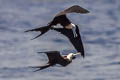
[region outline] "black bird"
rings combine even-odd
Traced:
[[[24,32],[35,31],[39,31],[42,33],[34,38],[32,39],[34,39],[42,35],[48,31],[50,29],[52,29],[50,28],[58,24],[62,25],[64,29],[65,28],[70,29],[71,27],[71,21],[67,18],[66,14],[69,13],[81,13],[86,14],[84,13],[89,13],[89,11],[83,8],[78,5],[74,5],[64,10],[57,14],[51,22],[49,22],[47,26],[42,27],[33,29],[27,30]]]
[[[62,11],[55,16],[53,20],[49,23],[48,24],[47,26],[42,27],[38,28],[25,31],[25,32],[34,31],[39,31],[42,33],[34,38],[32,39],[34,39],[42,35],[47,32],[47,31],[51,29],[54,30],[61,32],[63,34],[68,37],[70,41],[78,52],[81,52],[81,54],[84,58],[84,50],[82,42],[80,35],[78,26],[74,24],[67,18],[66,14],[69,13],[81,13],[86,14],[84,13],[89,13],[89,11],[77,5],[74,5]],[[63,28],[57,28],[59,29],[53,27],[57,25],[58,24],[59,24],[63,26]]]
[[[53,66],[57,64],[59,64],[64,67],[71,63],[73,59],[75,59],[77,55],[81,54],[79,53],[75,53],[77,54],[71,53],[70,53],[67,55],[61,56],[60,52],[58,51],[48,51],[44,52],[37,52],[40,53],[44,53],[48,56],[48,60],[49,60],[47,64],[46,62],[46,64],[42,66],[36,66],[31,68],[39,68],[35,71],[37,71],[47,68],[51,66]]]

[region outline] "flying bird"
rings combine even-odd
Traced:
[[[51,29],[51,30],[55,30],[62,33],[64,35],[68,38],[73,45],[74,47],[77,51],[78,53],[79,51],[84,58],[84,50],[81,38],[79,31],[79,30],[78,26],[74,24],[67,18],[66,14],[71,13],[80,13],[84,14],[89,13],[89,11],[83,8],[78,5],[74,5],[62,11],[56,15],[50,23],[47,24],[49,25],[42,27],[33,29],[27,30],[24,32],[36,31],[40,31],[41,33],[39,35],[34,38],[33,39],[37,38],[45,33]],[[58,29],[54,27],[58,25],[57,24],[59,24],[64,28],[58,28]]]
[[[42,66],[36,66],[31,68],[38,68],[36,71],[42,70],[47,68],[51,66],[53,66],[57,64],[58,64],[64,67],[71,63],[73,59],[75,59],[77,55],[80,55],[80,53],[75,53],[77,54],[73,53],[69,53],[68,55],[64,55],[64,56],[59,53],[61,52],[57,51],[48,51],[44,52],[37,52],[40,53],[45,53],[47,56],[49,61],[44,65]]]
[[[47,26],[42,27],[28,30],[24,31],[26,32],[35,31],[39,31],[42,33],[34,38],[33,39],[37,38],[45,33],[51,29],[51,27],[55,26],[55,25],[59,24],[63,26],[63,28],[71,29],[72,27],[72,23],[71,25],[72,22],[67,18],[66,14],[71,13],[80,13],[84,14],[89,13],[89,11],[83,8],[78,5],[74,5],[62,11],[55,16],[52,21],[47,24]]]

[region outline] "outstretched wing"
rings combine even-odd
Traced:
[[[44,53],[48,56],[49,62],[47,63],[50,63],[54,61],[55,61],[59,62],[56,60],[62,60],[63,58],[60,54],[60,52],[58,51],[46,51],[44,52],[37,52],[40,53]]]
[[[52,29],[57,31],[58,32],[59,32],[65,36],[67,37],[74,47],[78,52],[81,52],[81,54],[84,58],[84,50],[83,43],[81,39],[81,36],[80,35],[78,26],[76,24],[76,29],[77,37],[74,36],[72,29],[58,28],[52,28]]]
[[[80,52],[82,53],[80,54],[84,57],[85,56],[84,53],[84,48],[83,44],[80,33],[79,34],[79,29],[77,25],[76,24],[76,29],[77,37],[75,38],[71,38],[69,39],[70,41],[79,53]]]
[[[83,8],[78,5],[74,5],[62,11],[55,16],[57,16],[64,15],[68,13],[83,13],[81,14],[89,13],[89,11],[88,10]]]

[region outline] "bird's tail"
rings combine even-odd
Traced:
[[[35,72],[41,70],[42,70],[51,66],[50,64],[47,64],[43,66],[34,66],[30,68],[36,68],[38,69],[33,72]]]
[[[42,27],[33,29],[27,30],[25,32],[38,31],[39,31],[41,32],[42,33],[32,39],[31,40],[35,39],[39,37],[45,33],[50,29],[50,26],[46,26]]]

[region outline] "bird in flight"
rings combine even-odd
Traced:
[[[59,53],[61,52],[57,51],[47,51],[43,52],[37,52],[40,53],[45,53],[47,55],[48,59],[48,61],[45,65],[41,66],[35,66],[31,68],[36,68],[38,69],[34,71],[37,71],[42,70],[47,68],[51,66],[53,66],[57,64],[58,64],[64,67],[71,63],[73,59],[75,59],[77,55],[80,55],[80,53],[75,53],[77,54],[73,53],[69,53],[68,55],[64,55],[64,56]]]
[[[62,11],[55,16],[51,22],[47,24],[47,26],[42,27],[33,29],[27,30],[24,32],[37,31],[41,32],[39,35],[34,38],[33,39],[37,38],[44,34],[48,31],[51,30],[55,30],[62,33],[64,35],[68,38],[73,45],[74,47],[77,51],[78,53],[79,51],[84,58],[84,49],[83,45],[79,31],[79,30],[78,26],[74,24],[67,18],[66,14],[71,13],[80,13],[84,14],[89,13],[89,11],[83,8],[78,5],[74,5]],[[56,27],[59,23],[63,28],[55,28],[55,25]]]
[[[50,29],[56,25],[59,24],[63,26],[63,28],[71,29],[73,24],[71,24],[72,22],[67,18],[66,14],[69,13],[80,13],[84,14],[89,13],[89,11],[83,8],[78,5],[74,5],[62,11],[55,16],[51,22],[49,22],[47,26],[42,27],[28,30],[24,31],[26,32],[35,31],[39,31],[42,33],[34,38],[32,39],[34,39],[42,35],[48,31]]]

